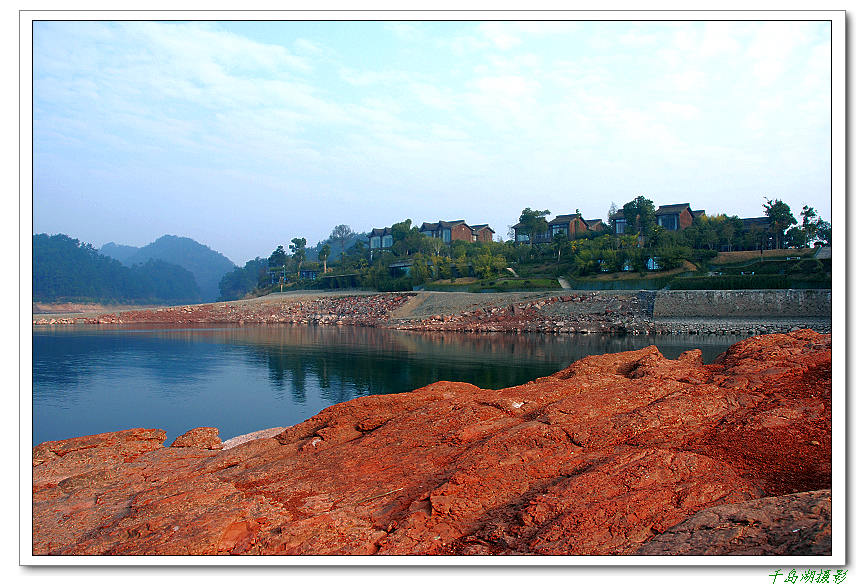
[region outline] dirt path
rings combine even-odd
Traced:
[[[479,293],[454,292],[423,291],[397,309],[391,312],[391,321],[417,320],[437,315],[450,315],[475,310],[482,307],[504,306],[515,303],[547,298],[556,293],[552,292]]]

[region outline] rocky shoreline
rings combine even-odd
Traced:
[[[266,430],[221,443],[216,428],[194,428],[165,448],[166,432],[140,429],[42,443],[33,449],[33,555],[348,555],[829,555],[831,551],[831,336],[803,330],[787,334],[757,336],[734,344],[712,364],[704,365],[699,349],[685,352],[675,360],[667,360],[654,348],[583,358],[559,373],[495,392],[464,383],[438,382],[409,393],[363,397],[333,406],[294,427]]]
[[[252,300],[72,315],[33,315],[33,326],[59,325],[152,324],[178,325],[199,324],[288,324],[380,327],[424,331],[512,332],[540,332],[574,334],[604,333],[637,334],[720,334],[749,335],[786,332],[807,328],[823,333],[831,332],[831,318],[827,316],[700,317],[654,318],[653,313],[653,295],[642,292],[602,292],[594,291],[563,294],[533,293],[479,294],[427,292],[393,293],[360,293],[346,294],[311,292],[269,296]]]

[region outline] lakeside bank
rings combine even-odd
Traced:
[[[783,333],[803,328],[825,333],[831,331],[831,290],[653,291],[570,291],[564,292],[475,293],[422,291],[416,292],[382,293],[368,291],[330,292],[307,291],[284,293],[237,301],[120,311],[32,316],[34,326],[77,324],[259,324],[272,323],[380,327],[424,331],[598,333],[725,333],[741,334]]]

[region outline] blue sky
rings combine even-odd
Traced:
[[[409,218],[415,222],[458,219],[490,224],[503,239],[524,207],[605,218],[612,201],[619,206],[641,194],[660,204],[690,202],[693,208],[748,217],[762,215],[763,196],[784,199],[797,213],[805,202],[830,221],[830,26],[828,22],[621,22],[38,22],[34,24],[34,232],[65,233],[98,246],[110,241],[141,246],[166,233],[192,237],[241,264],[301,235],[313,246],[343,222],[359,233]]]

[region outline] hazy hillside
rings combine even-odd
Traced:
[[[57,301],[84,301],[130,303],[193,303],[201,300],[199,289],[191,272],[177,265],[160,260],[153,260],[131,267],[124,266],[117,260],[100,254],[92,246],[62,234],[53,235],[39,234],[33,236],[33,291],[34,301],[52,302]]]
[[[192,273],[200,291],[203,301],[214,301],[220,296],[219,283],[225,274],[235,269],[234,263],[221,254],[189,238],[170,235],[164,235],[155,241],[141,248],[137,248],[110,243],[103,246],[101,250],[127,265],[142,264],[151,259],[163,260],[180,266]],[[128,249],[134,249],[130,255]]]
[[[130,257],[140,250],[138,247],[126,245],[120,245],[113,242],[108,242],[99,249],[99,254],[110,257],[119,261],[124,264],[129,264],[127,261]]]

